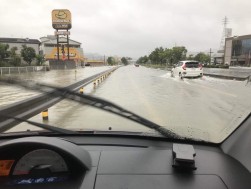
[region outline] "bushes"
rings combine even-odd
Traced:
[[[10,67],[13,66],[9,63],[5,61],[0,61],[0,67]]]

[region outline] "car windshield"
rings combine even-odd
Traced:
[[[55,1],[43,0],[14,0],[10,1],[2,0],[0,10],[1,23],[0,50],[0,135],[27,133],[31,131],[43,131],[40,126],[33,126],[23,121],[27,120],[77,132],[94,131],[101,131],[105,134],[115,133],[175,138],[197,140],[215,143],[221,143],[251,114],[251,39],[248,9],[251,2],[241,0],[237,3],[221,1],[215,4],[210,1],[189,0],[185,1],[115,0],[102,1],[98,0],[88,1],[77,0],[73,2],[68,0]]]

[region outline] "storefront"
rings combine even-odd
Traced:
[[[52,36],[48,35],[50,36],[40,38],[41,42],[41,51],[44,56],[46,60],[57,60],[58,56],[57,51],[57,41],[55,36]],[[79,63],[84,62],[84,57],[83,50],[81,47],[81,43],[70,39],[69,42],[69,56],[70,60],[73,60],[79,62]],[[62,45],[60,45],[59,50],[59,58],[60,60],[64,60],[68,59],[68,54],[67,47],[66,42],[67,44],[67,39],[64,37],[60,37],[59,39]],[[63,54],[62,52],[64,49],[65,53]],[[64,43],[65,41],[65,45]]]
[[[224,56],[225,63],[229,64],[232,66],[245,66],[250,67],[251,63],[251,35],[247,35],[243,36],[235,36],[230,38],[226,38],[225,53],[225,58]]]

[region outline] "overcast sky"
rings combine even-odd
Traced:
[[[184,45],[191,52],[209,51],[209,48],[219,49],[223,27],[222,20],[226,15],[229,19],[229,27],[233,28],[233,35],[242,35],[251,34],[251,18],[250,14],[251,0],[1,0],[0,11],[0,37],[14,37],[33,38],[37,39],[43,36],[54,33],[51,21],[51,11],[54,9],[69,9],[72,14],[72,20],[71,39],[81,42],[84,52],[109,55],[128,56],[136,58],[140,56],[149,54],[155,47],[162,46],[168,48]]]

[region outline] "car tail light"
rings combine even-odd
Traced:
[[[186,64],[183,64],[182,68],[184,69],[182,70],[186,70]]]
[[[198,67],[201,71],[203,66],[202,65],[202,64],[198,64]]]

